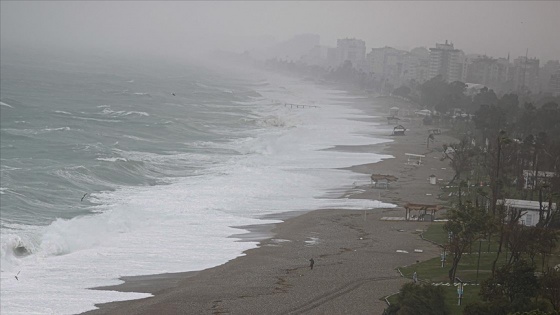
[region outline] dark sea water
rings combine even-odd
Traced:
[[[353,105],[359,97],[311,82],[250,69],[209,67],[204,65],[118,57],[43,55],[35,53],[2,51],[0,91],[1,223],[2,314],[58,314],[75,313],[94,308],[95,303],[145,297],[146,294],[93,291],[86,288],[119,283],[117,277],[203,269],[223,263],[257,244],[250,242],[239,242],[229,236],[245,232],[237,226],[272,222],[258,219],[263,215],[287,211],[334,207],[354,209],[364,207],[363,201],[343,199],[334,191],[364,177],[337,168],[379,161],[383,156],[373,153],[326,150],[337,145],[364,145],[382,142],[371,135],[377,126],[362,119],[364,113]],[[312,104],[318,108],[291,108],[285,103]]]

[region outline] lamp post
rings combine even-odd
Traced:
[[[482,239],[479,239],[479,247],[478,252],[477,269],[476,278],[476,282],[478,285],[479,269],[480,263],[481,247]]]
[[[463,282],[457,277],[454,279],[457,280],[459,283],[459,285],[457,289],[458,297],[458,306],[462,305],[461,304],[461,301],[463,297]]]

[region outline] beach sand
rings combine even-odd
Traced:
[[[276,225],[249,227],[251,233],[240,236],[242,240],[261,240],[259,247],[246,251],[244,255],[219,266],[201,271],[125,278],[124,284],[99,289],[153,293],[154,297],[138,300],[115,302],[97,305],[100,309],[84,313],[91,314],[381,314],[386,306],[383,297],[397,292],[402,285],[412,280],[401,276],[395,268],[438,256],[439,248],[421,239],[419,235],[431,222],[413,221],[384,221],[382,217],[405,217],[403,206],[407,202],[437,204],[441,186],[454,175],[447,161],[440,161],[441,153],[432,149],[455,141],[450,136],[436,135],[433,143],[427,149],[428,126],[423,126],[419,117],[399,122],[408,129],[405,136],[386,136],[395,142],[363,147],[337,147],[336,150],[369,150],[376,153],[392,154],[395,158],[372,164],[353,166],[350,170],[363,174],[364,180],[356,183],[353,189],[346,192],[344,197],[379,200],[401,206],[396,208],[359,210],[317,210],[305,213],[287,213],[277,217],[286,221]],[[392,106],[418,108],[395,99],[377,99],[378,107],[373,107],[370,102],[361,105],[369,114],[379,116],[372,119],[392,130],[393,125],[387,125],[388,108]],[[394,175],[399,178],[387,189],[374,189],[369,182],[371,173]],[[425,154],[422,165],[408,165],[406,153]],[[440,180],[437,185],[429,184],[428,177],[433,174]],[[314,258],[314,268],[310,268],[310,258]]]

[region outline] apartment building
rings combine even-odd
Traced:
[[[443,44],[436,43],[436,48],[430,48],[429,78],[432,78],[440,74],[444,80],[448,82],[459,81],[465,81],[466,70],[464,69],[465,65],[465,54],[460,50],[454,48],[453,43],[449,43],[447,41]]]

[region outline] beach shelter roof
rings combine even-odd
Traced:
[[[398,179],[398,178],[392,175],[378,174],[372,174],[371,177],[372,180],[377,181],[383,179],[385,179],[389,181],[397,181]]]
[[[423,109],[425,110],[420,110],[416,112],[417,114],[426,116],[431,115],[431,111],[427,109]]]
[[[389,109],[394,110],[399,110],[399,107],[394,106],[396,107],[392,107]]]

